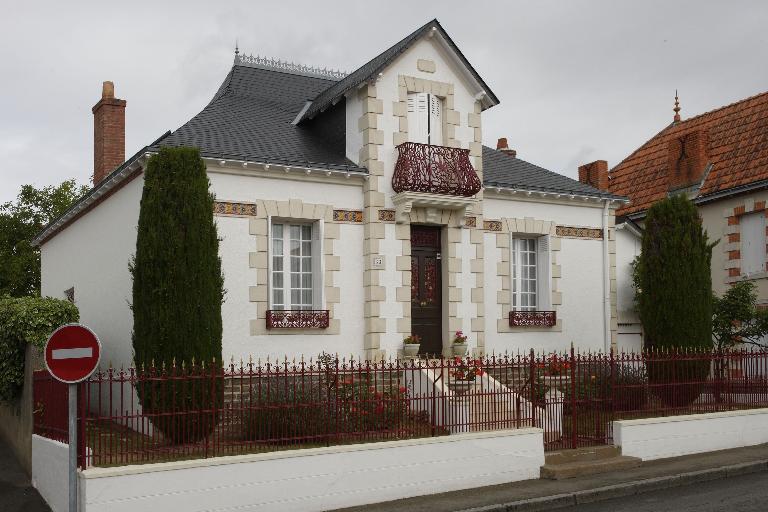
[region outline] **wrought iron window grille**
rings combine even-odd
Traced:
[[[515,310],[509,312],[509,325],[516,327],[551,327],[556,325],[557,320],[556,315],[556,311],[513,311]]]
[[[290,329],[325,329],[329,327],[329,310],[268,310],[266,313],[266,325],[267,329],[279,329],[283,328]]]

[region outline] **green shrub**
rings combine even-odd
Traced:
[[[639,311],[645,334],[647,348],[668,351],[684,348],[706,350],[712,348],[712,312],[711,259],[712,249],[695,205],[682,194],[655,203],[649,210],[644,225],[641,254],[636,263],[634,277]],[[669,406],[685,406],[695,401],[702,389],[699,383],[704,381],[709,371],[709,364],[699,361],[679,361],[671,362],[652,360],[648,362],[648,377],[654,393]],[[691,385],[680,386],[685,381]]]
[[[64,324],[76,322],[79,320],[79,313],[75,305],[67,301],[46,297],[24,297],[18,298],[0,297],[0,401],[8,403],[13,402],[18,397],[24,381],[24,366],[26,345],[31,344],[39,349],[43,349],[48,337],[55,329]]]
[[[646,372],[643,368],[614,362],[612,373],[610,363],[599,362],[591,364],[580,364],[576,372],[576,383],[572,387],[569,382],[564,384],[564,401],[569,410],[572,400],[572,396],[575,392],[575,399],[581,404],[576,407],[610,410],[617,412],[630,412],[643,409],[647,403],[647,388],[648,384]]]
[[[221,307],[224,292],[217,230],[213,217],[213,197],[210,193],[206,167],[195,148],[163,148],[149,159],[146,170],[138,226],[136,253],[130,268],[133,278],[133,344],[135,364],[139,367],[170,367],[175,363],[195,361],[220,368],[222,355],[222,328]],[[169,439],[175,442],[192,442],[205,438],[216,426],[219,418],[213,414],[198,413],[178,415],[174,421],[164,419],[163,413],[172,411],[202,411],[223,403],[223,382],[211,382],[191,376],[159,389],[150,383],[137,386],[137,391],[144,413],[154,415],[154,425]]]

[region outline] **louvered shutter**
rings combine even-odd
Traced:
[[[429,143],[428,124],[428,104],[429,98],[427,93],[409,93],[407,100],[407,113],[409,140],[411,142],[421,143],[425,144]]]
[[[442,127],[443,123],[442,108],[442,102],[441,98],[430,94],[429,96],[429,144],[436,145],[443,145]]]
[[[537,289],[538,300],[537,301],[537,309],[541,311],[552,310],[551,299],[551,263],[550,236],[546,235],[537,238],[537,272],[538,276]]]

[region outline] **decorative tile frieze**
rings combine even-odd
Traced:
[[[396,214],[395,210],[389,209],[378,209],[378,220],[385,222],[395,222],[396,218]]]
[[[484,220],[483,225],[483,229],[487,231],[491,231],[500,232],[502,231],[503,225],[501,221],[495,220]]]
[[[338,210],[334,209],[333,212],[333,220],[337,222],[346,222],[363,223],[363,212],[360,210]]]
[[[556,228],[556,236],[575,238],[595,239],[600,240],[603,238],[603,230],[599,228],[564,226],[558,225]]]
[[[477,225],[477,218],[475,217],[467,217],[465,220],[465,226],[468,227],[476,227]]]
[[[257,216],[257,206],[253,203],[236,202],[218,201],[214,201],[214,215],[229,216]]]

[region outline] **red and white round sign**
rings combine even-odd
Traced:
[[[92,374],[99,364],[101,353],[101,345],[99,339],[92,330],[85,326],[78,324],[68,324],[60,327],[52,333],[46,344],[45,351],[45,360],[47,368],[53,377],[65,383],[75,383],[85,380]]]

